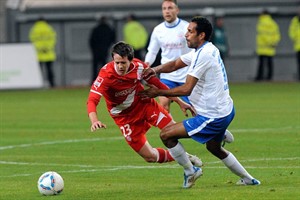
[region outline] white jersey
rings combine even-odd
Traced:
[[[198,81],[189,97],[191,103],[195,108],[198,114],[210,118],[219,118],[229,115],[233,108],[233,102],[229,94],[229,90],[226,72],[223,62],[220,56],[219,50],[210,42],[205,42],[201,47],[187,54],[181,56],[181,60],[186,64],[189,65],[188,74],[198,79]]]
[[[162,50],[161,57],[161,63],[163,64],[175,60],[181,56],[192,50],[188,46],[185,38],[185,33],[187,32],[188,22],[184,20],[178,18],[172,23],[163,22],[156,26],[152,32],[150,42],[148,47],[148,51],[145,57],[145,61],[152,65],[156,57],[156,56],[160,49]],[[164,79],[171,80],[171,81],[184,83],[186,78],[187,72],[187,67],[186,67],[170,73],[161,73],[159,78]]]

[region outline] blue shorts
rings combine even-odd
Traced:
[[[223,140],[224,134],[227,128],[233,119],[235,114],[235,110],[234,107],[229,115],[222,118],[209,118],[199,115],[195,116],[195,117],[184,120],[183,123],[185,129],[190,137],[198,142],[204,144],[210,140],[214,140],[220,142]]]
[[[165,79],[161,79],[159,80],[170,88],[170,89],[173,88],[183,85],[185,83],[176,82]],[[185,102],[189,104],[191,104],[187,96],[180,96],[181,99]]]

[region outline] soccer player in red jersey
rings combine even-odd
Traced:
[[[149,98],[142,98],[136,94],[140,91],[144,90],[143,84],[149,84],[161,89],[170,89],[160,81],[156,76],[151,76],[145,80],[142,77],[143,70],[148,67],[145,63],[138,59],[134,58],[134,52],[131,46],[123,42],[117,42],[112,48],[111,56],[113,60],[105,65],[100,71],[96,79],[91,87],[87,103],[87,109],[89,118],[91,122],[91,130],[92,132],[102,128],[106,128],[106,125],[98,119],[97,110],[97,106],[101,98],[104,97],[108,111],[115,122],[119,127],[126,141],[134,151],[135,151],[148,162],[156,162],[161,163],[174,161],[168,150],[160,148],[153,148],[149,143],[145,135],[151,125],[162,129],[171,124],[175,123],[169,113],[153,99]],[[186,116],[188,109],[194,115],[194,108],[177,97],[171,97],[181,108]],[[188,154],[186,155],[195,166],[201,166],[202,162],[198,157]]]

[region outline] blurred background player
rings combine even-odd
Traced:
[[[185,36],[189,47],[195,50],[188,53],[175,60],[153,68],[147,69],[144,73],[144,77],[146,78],[153,74],[163,72],[167,73],[186,66],[194,66],[189,68],[186,81],[183,85],[167,90],[163,90],[152,87],[139,93],[141,97],[153,97],[164,95],[169,97],[174,96],[189,95],[190,102],[197,111],[197,115],[178,123],[172,124],[163,129],[160,135],[163,142],[173,157],[184,169],[184,178],[183,187],[188,188],[192,187],[194,183],[202,174],[201,168],[195,167],[190,161],[186,155],[184,146],[177,140],[183,138],[191,138],[200,143],[205,144],[208,151],[222,161],[228,169],[241,178],[237,183],[239,185],[258,185],[261,183],[252,177],[239,162],[232,153],[224,149],[221,145],[223,138],[227,128],[233,119],[235,114],[233,102],[230,96],[225,66],[221,58],[218,49],[209,41],[212,31],[212,25],[206,18],[197,16],[192,18]]]
[[[277,24],[267,10],[263,10],[261,14],[259,15],[258,20],[256,27],[257,34],[256,37],[256,52],[258,56],[258,65],[257,74],[255,80],[256,81],[268,80],[268,81],[272,80],[273,74],[273,57],[275,56],[276,52],[276,48],[281,38],[279,28]],[[267,72],[265,76],[265,69],[264,71],[265,63],[267,67]]]
[[[102,16],[99,20],[98,24],[92,29],[89,40],[89,44],[92,54],[92,68],[91,85],[97,76],[100,68],[104,66],[107,62],[108,53],[109,49],[111,46],[115,41],[115,30],[108,24],[106,16]]]
[[[29,38],[36,50],[39,63],[43,72],[45,67],[48,80],[50,87],[55,87],[54,75],[52,67],[53,63],[56,59],[55,44],[56,46],[56,33],[53,27],[42,17],[36,21],[31,29],[30,28]]]
[[[296,53],[297,62],[298,68],[298,77],[297,77],[300,82],[300,8],[298,8],[298,14],[292,18],[292,19],[289,26],[289,36],[292,41],[294,45],[294,49]]]
[[[135,58],[137,58],[141,60],[145,59],[144,58],[143,52],[147,43],[148,37],[148,33],[143,25],[139,22],[137,20],[136,16],[133,14],[129,14],[126,19],[127,22],[125,24],[123,28],[123,35],[124,41],[132,46],[134,50],[135,54]]]
[[[153,99],[149,98],[144,99],[137,96],[137,92],[144,90],[142,81],[152,84],[161,89],[168,89],[168,87],[159,81],[157,77],[153,76],[145,80],[142,77],[142,71],[149,66],[138,59],[134,58],[134,53],[133,49],[130,45],[123,42],[119,42],[113,46],[111,55],[113,60],[107,64],[101,69],[97,78],[91,87],[87,103],[87,109],[89,118],[91,122],[91,131],[96,131],[97,129],[106,128],[106,125],[99,120],[97,114],[97,106],[101,98],[105,98],[107,109],[115,122],[119,127],[125,139],[132,149],[135,151],[148,162],[156,162],[161,163],[174,161],[168,150],[160,148],[153,148],[149,143],[145,135],[151,125],[163,129],[174,122],[168,112]],[[180,99],[181,98],[171,98],[178,103],[185,114],[186,110],[190,110],[193,115],[194,111],[191,106]],[[195,156],[188,155],[192,162],[198,166],[202,165],[201,160]]]
[[[149,45],[147,49],[148,51],[145,57],[145,63],[150,66],[151,66],[155,60],[156,56],[161,48],[161,62],[162,64],[175,59],[188,52],[192,50],[188,48],[184,35],[187,29],[188,22],[182,19],[178,18],[179,9],[174,0],[164,0],[162,4],[162,14],[165,21],[156,26],[153,30],[150,40]],[[187,73],[187,66],[186,68],[180,69],[171,73],[163,73],[159,74],[160,80],[170,88],[182,85],[185,81]],[[171,102],[169,98],[162,96],[158,97],[160,105],[162,105],[170,113],[170,104]],[[185,102],[189,103],[188,97],[181,97]]]

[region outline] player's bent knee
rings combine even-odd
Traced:
[[[170,139],[169,135],[167,131],[164,131],[165,129],[162,131],[161,130],[160,137],[162,141],[166,141]]]

